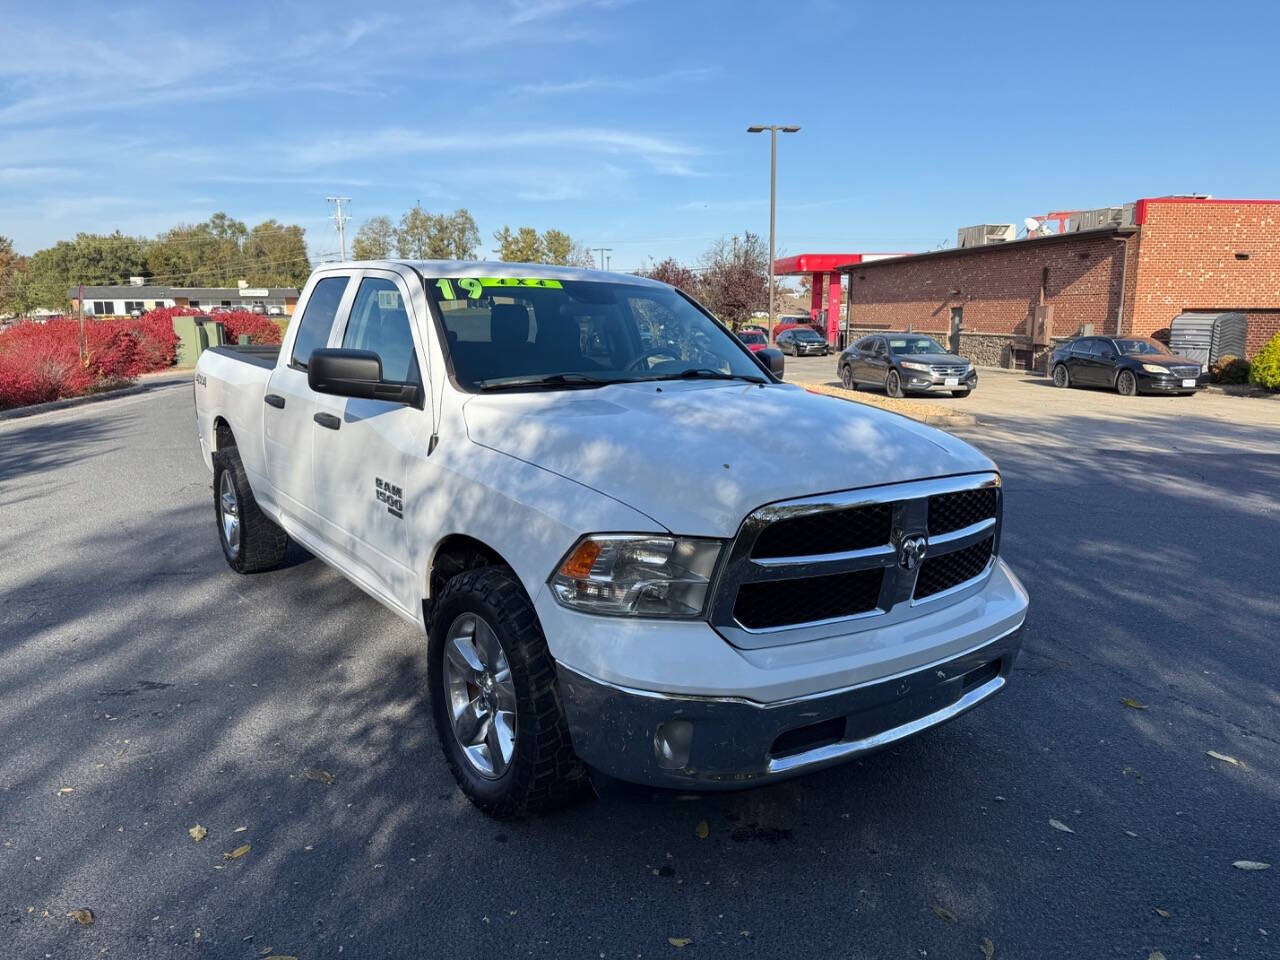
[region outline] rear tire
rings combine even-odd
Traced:
[[[1115,388],[1120,395],[1127,397],[1134,397],[1137,393],[1137,383],[1136,378],[1132,371],[1126,370],[1121,370],[1117,376],[1115,384]]]
[[[289,542],[288,534],[258,508],[237,449],[233,446],[213,453],[214,478],[213,483],[215,514],[220,542],[227,562],[237,573],[248,574],[274,569],[282,562]]]
[[[1054,367],[1052,376],[1055,387],[1066,388],[1070,386],[1070,375],[1066,365],[1061,363]]]
[[[493,566],[465,571],[449,580],[433,607],[429,635],[429,679],[435,725],[447,761],[461,789],[476,806],[495,819],[508,819],[529,812],[545,812],[572,802],[589,784],[585,768],[575,755],[561,704],[554,664],[534,608],[518,578],[506,567]],[[467,640],[479,658],[460,663],[458,653],[467,653]],[[491,739],[496,724],[502,737]]]
[[[888,396],[892,398],[904,398],[904,392],[902,388],[900,374],[895,370],[890,370],[886,376],[885,387],[885,391]]]

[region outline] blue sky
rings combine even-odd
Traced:
[[[804,130],[779,141],[779,252],[929,249],[954,239],[956,226],[1015,220],[1052,209],[1101,206],[1169,192],[1280,196],[1280,76],[1274,64],[1280,9],[1263,3],[843,3],[797,0],[786,4],[585,0],[420,3],[399,9],[367,4],[186,3],[57,5],[0,3],[0,230],[25,254],[81,230],[150,233],[222,210],[251,223],[270,217],[303,224],[313,255],[337,250],[324,195],[351,195],[354,226],[376,213],[397,216],[416,202],[433,211],[468,206],[486,239],[503,224],[561,228],[591,246],[611,246],[613,267],[629,269],[668,254],[691,261],[717,237],[748,229],[768,235],[768,140],[744,132],[749,123],[796,123]]]

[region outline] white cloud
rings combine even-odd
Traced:
[[[652,75],[629,77],[589,77],[559,82],[549,81],[521,84],[513,88],[511,93],[515,95],[561,95],[587,91],[629,91],[655,88],[685,81],[693,81],[716,72],[713,68],[693,68],[669,71]]]

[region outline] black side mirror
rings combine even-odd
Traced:
[[[774,348],[767,348],[756,353],[756,357],[764,363],[774,375],[780,378],[783,377],[784,372],[785,358],[781,350]]]
[[[308,360],[308,385],[316,392],[339,396],[380,400],[423,408],[423,390],[419,384],[383,380],[380,356],[372,351],[328,348],[320,348],[313,351]]]

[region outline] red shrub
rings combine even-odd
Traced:
[[[81,394],[106,381],[132,380],[142,373],[166,368],[174,363],[177,340],[172,328],[172,316],[187,309],[153,311],[138,319],[127,317],[84,319],[85,355],[82,363],[79,350],[79,320],[67,317],[53,317],[44,322],[21,322],[0,333],[0,407],[18,406]]]
[[[253,344],[278,344],[282,342],[282,329],[271,317],[241,310],[217,314],[213,319],[221,322],[225,325],[228,341],[234,345],[241,335],[249,335]]]

